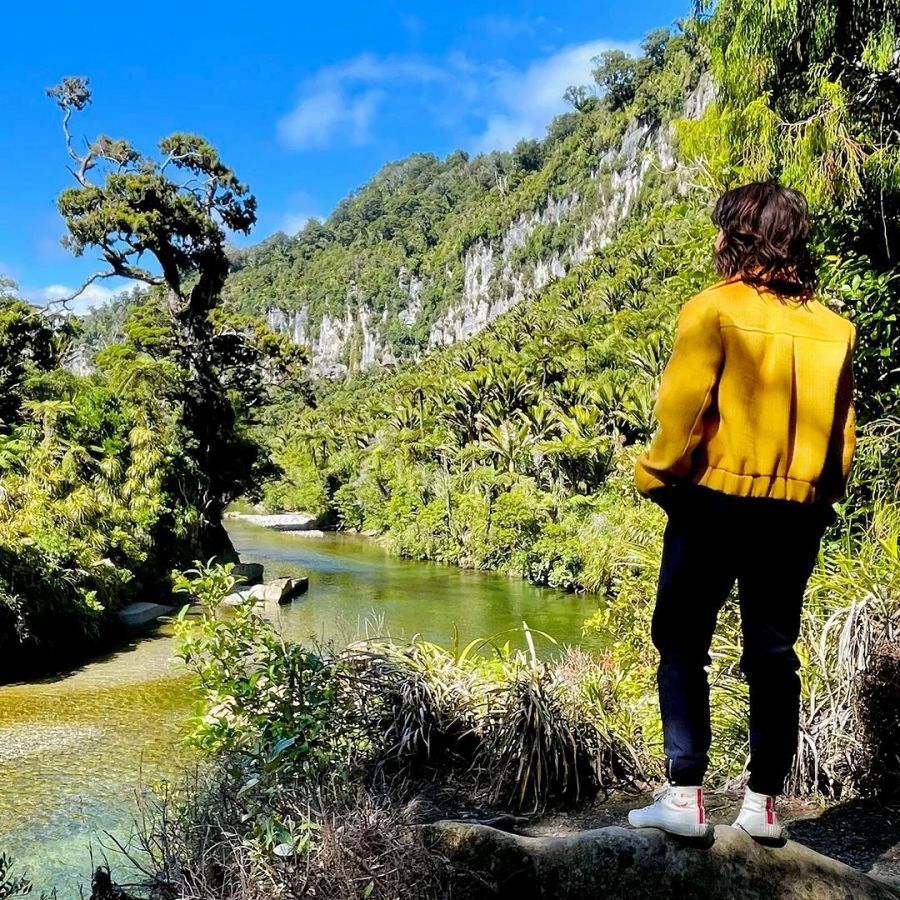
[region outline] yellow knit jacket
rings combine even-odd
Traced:
[[[639,492],[647,496],[656,488],[687,481],[734,495],[829,503],[843,496],[856,444],[852,357],[856,339],[855,326],[814,299],[806,302],[780,296],[735,277],[718,283],[690,299],[680,311],[673,351],[664,371],[654,409],[658,427],[647,450],[636,461],[635,482]]]

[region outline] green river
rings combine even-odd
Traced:
[[[78,886],[105,853],[114,869],[121,860],[111,849],[108,832],[127,842],[141,786],[174,776],[189,759],[178,740],[192,703],[189,681],[172,661],[173,643],[166,625],[79,669],[46,680],[0,687],[0,850],[12,854],[34,879],[37,891],[56,885],[61,900],[79,896]],[[416,634],[448,644],[455,625],[463,642],[527,624],[566,642],[579,641],[581,624],[596,607],[596,600],[536,587],[515,578],[396,558],[384,552],[375,541],[355,536],[297,537],[232,520],[228,529],[243,560],[265,563],[267,578],[306,573],[310,575],[310,592],[289,606],[271,609],[286,637],[301,640],[313,637],[343,641],[378,633],[405,639]]]

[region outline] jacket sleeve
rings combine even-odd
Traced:
[[[707,297],[699,294],[686,303],[679,314],[673,351],[663,373],[654,410],[658,425],[649,447],[636,461],[635,484],[641,494],[647,495],[655,489],[675,483],[690,473],[693,453],[701,438],[703,427],[702,418],[710,406],[724,358],[724,353],[717,311]]]
[[[852,327],[848,350],[839,380],[835,405],[835,419],[822,481],[822,499],[829,504],[841,499],[844,495],[851,470],[856,446],[856,417],[854,391],[853,356],[856,344],[856,328]]]

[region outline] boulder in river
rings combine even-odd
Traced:
[[[289,603],[296,597],[306,592],[309,586],[309,580],[307,576],[293,578],[291,577],[277,579],[262,586],[262,599],[268,602],[276,602],[283,605]]]
[[[255,585],[262,582],[264,573],[264,565],[257,563],[237,563],[233,565],[232,572],[233,577],[242,585]]]
[[[251,595],[256,602],[261,602],[258,592],[253,592],[261,585],[249,586],[242,585],[236,587],[234,591],[226,596],[221,600],[220,605],[227,606],[241,606]]]
[[[465,900],[488,898],[519,900],[690,900],[858,900],[900,900],[900,885],[871,876],[791,841],[780,847],[762,846],[741,830],[719,825],[706,842],[671,837],[655,829],[630,830],[619,827],[607,827],[564,836],[531,837],[502,831],[480,823],[444,821],[421,827],[425,841],[449,860],[458,883],[453,885],[453,896]]]
[[[222,605],[231,606],[238,606],[250,598],[259,603],[277,603],[283,605],[288,603],[308,590],[309,584],[308,575],[298,577],[288,577],[275,579],[267,583],[250,586],[243,585],[236,588],[234,592],[226,596],[222,601]]]
[[[136,602],[127,605],[118,612],[118,619],[128,628],[142,628],[155,622],[163,616],[170,615],[174,612],[174,607],[148,602]]]

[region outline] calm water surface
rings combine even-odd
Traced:
[[[38,888],[57,885],[60,898],[79,897],[77,886],[91,867],[91,848],[97,864],[110,844],[106,832],[127,840],[141,785],[176,776],[189,758],[178,741],[193,702],[189,681],[172,661],[173,645],[167,625],[156,632],[78,670],[38,682],[0,687],[0,849],[15,856],[31,872]],[[400,559],[386,554],[375,542],[356,536],[297,537],[234,521],[228,528],[242,559],[265,563],[267,578],[304,573],[310,574],[310,593],[289,606],[266,610],[288,638],[345,641],[379,633],[405,639],[417,634],[448,645],[456,626],[461,643],[521,626],[522,621],[565,642],[579,641],[582,622],[595,608],[596,600],[538,588],[513,578]],[[545,642],[542,649],[551,654],[554,648]],[[508,636],[521,645],[520,634]]]

